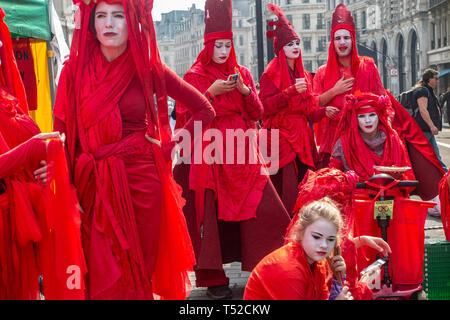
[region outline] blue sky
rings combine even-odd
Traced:
[[[186,10],[191,7],[194,2],[197,8],[204,9],[205,0],[154,0],[154,3],[152,13],[153,19],[156,21],[161,19],[161,13],[165,13],[174,10]]]

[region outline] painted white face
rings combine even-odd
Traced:
[[[350,31],[349,31],[345,29],[340,29],[335,32],[333,41],[335,50],[338,56],[340,57],[344,57],[348,56],[351,52],[352,48],[352,40]]]
[[[296,59],[299,57],[300,53],[300,40],[298,39],[290,42],[283,47],[284,52],[286,56],[286,58],[291,59]]]
[[[102,46],[109,48],[121,48],[127,45],[128,36],[128,30],[125,13],[122,4],[109,4],[103,0],[97,5],[95,15],[95,24],[96,36]]]
[[[214,46],[214,50],[212,58],[213,61],[218,64],[222,64],[226,62],[230,54],[232,46],[232,40],[228,39],[219,39],[221,40],[216,40]]]
[[[371,135],[375,133],[378,127],[379,119],[379,118],[376,112],[367,112],[369,113],[365,113],[357,115],[360,130],[364,133],[368,135]]]
[[[331,222],[321,218],[320,218],[305,229],[301,237],[300,242],[307,256],[307,261],[311,264],[322,260],[328,256],[334,248],[335,246],[337,234],[337,229]]]

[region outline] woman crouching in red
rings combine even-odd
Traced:
[[[334,202],[327,197],[307,205],[301,209],[298,220],[291,230],[289,243],[269,254],[254,268],[247,284],[244,295],[244,300],[324,300],[328,299],[349,300],[353,299],[347,287],[339,284],[346,269],[345,263],[341,255],[335,255],[328,260],[335,276],[333,276],[333,294],[330,298],[330,292],[327,286],[327,265],[325,260],[339,243],[340,239],[340,232],[343,226],[343,221],[340,213]]]

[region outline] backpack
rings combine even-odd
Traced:
[[[411,116],[412,116],[415,120],[419,110],[418,107],[417,102],[414,98],[414,89],[411,89],[411,90],[401,93],[399,97],[399,101],[400,103]]]

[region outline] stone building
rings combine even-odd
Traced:
[[[61,23],[64,34],[64,38],[65,38],[68,46],[70,47],[75,26],[74,18],[74,14],[77,8],[77,6],[73,4],[73,0],[54,0],[53,2]]]
[[[390,89],[395,96],[409,89],[417,83],[424,69],[431,66],[440,71],[450,69],[450,47],[448,42],[450,9],[449,0],[380,0],[372,1],[364,0],[360,1],[350,0],[341,1],[327,0],[326,13],[327,33],[329,38],[332,12],[338,3],[343,2],[352,12],[356,25],[358,49],[367,49],[372,52],[379,69],[380,75],[385,87]],[[442,76],[441,87],[447,86],[449,80]]]

